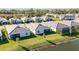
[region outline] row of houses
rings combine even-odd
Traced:
[[[1,18],[0,16],[0,26],[1,24],[5,24],[5,25],[9,23],[9,21],[4,18]]]
[[[73,20],[78,19],[78,14],[46,14],[46,16],[57,17],[62,20]]]
[[[4,18],[0,18],[0,24],[2,25],[6,25],[10,23],[13,24],[20,24],[25,23],[29,23],[38,22],[36,23],[40,22],[51,21],[52,21],[52,19],[46,16],[38,17],[34,16],[36,17],[28,17],[30,18],[26,17],[18,18],[14,17],[9,19],[8,20]]]
[[[26,17],[18,18],[14,17],[7,20],[5,18],[1,18],[0,16],[0,24],[5,25],[10,23],[15,24],[30,23],[37,22],[37,23],[40,22],[53,21],[53,17],[58,17],[61,21],[64,20],[73,20],[78,19],[78,15],[72,14],[47,14],[44,16],[38,17],[34,16],[36,17]]]
[[[74,20],[72,21],[61,21],[57,22],[53,21],[48,22],[36,23],[22,24],[20,24],[16,25],[18,24],[10,25],[5,25],[4,27],[7,31],[9,39],[10,38],[17,39],[15,38],[26,37],[33,35],[32,34],[36,35],[45,34],[51,33],[52,31],[57,32],[58,31],[62,33],[68,33],[66,32],[71,33],[71,27],[73,26],[77,28],[79,28],[79,20]],[[2,35],[0,31],[0,33],[0,37],[3,38],[1,37]]]

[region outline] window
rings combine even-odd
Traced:
[[[28,33],[25,34],[28,35]]]
[[[39,29],[37,32],[40,33]]]

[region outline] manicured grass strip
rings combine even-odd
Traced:
[[[47,46],[53,45],[49,42],[46,41],[48,40],[52,42],[52,43],[56,43],[66,41],[71,39],[72,38],[74,37],[69,38],[71,37],[67,36],[63,36],[59,34],[49,34],[51,35],[46,35],[46,38],[45,38],[42,36],[38,36],[33,38],[25,39],[19,41],[18,44],[14,41],[13,40],[9,40],[9,43],[8,43],[1,45],[0,46],[0,50],[5,50],[3,51],[8,50],[12,50],[17,51],[18,50],[19,51],[30,50],[41,47],[42,46],[44,46],[49,45]],[[20,46],[18,46],[19,43]]]
[[[57,17],[53,17],[53,20],[55,21],[59,21],[61,20]]]

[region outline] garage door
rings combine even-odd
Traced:
[[[48,34],[52,31],[49,29],[45,29],[44,32],[46,34]]]
[[[69,28],[63,28],[62,33],[68,33],[69,32]]]
[[[12,39],[20,38],[20,34],[14,34],[10,36]]]
[[[7,25],[9,23],[5,22],[2,22],[2,25]]]

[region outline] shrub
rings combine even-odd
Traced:
[[[8,34],[6,30],[7,29],[3,29],[1,30],[3,39],[8,39]]]

